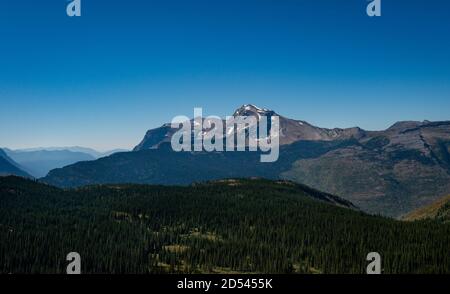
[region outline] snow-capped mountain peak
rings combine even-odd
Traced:
[[[274,111],[265,108],[261,108],[252,104],[244,104],[234,112],[233,116],[240,116],[257,115],[258,117],[262,115],[275,115]]]

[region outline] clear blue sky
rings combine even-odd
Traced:
[[[241,104],[251,103],[272,109],[285,116],[305,120],[322,127],[345,127],[358,126],[368,129],[383,129],[399,120],[450,120],[450,0],[382,0],[382,18],[369,18],[365,13],[367,0],[157,0],[82,0],[82,17],[69,19],[65,13],[66,0],[0,0],[0,145],[13,148],[78,145],[102,149],[134,146],[141,140],[146,130],[170,121],[176,115],[193,115],[193,108],[199,106],[205,109],[206,114],[229,115]]]

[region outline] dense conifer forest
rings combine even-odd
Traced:
[[[374,251],[381,253],[383,273],[450,273],[450,224],[432,220],[405,222],[362,213],[345,200],[288,182],[279,182],[257,179],[219,181],[185,187],[133,185],[104,185],[65,190],[17,177],[0,177],[0,273],[66,273],[66,254],[75,251],[81,255],[82,273],[365,273],[367,253]]]

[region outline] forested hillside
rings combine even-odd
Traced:
[[[374,251],[381,253],[383,273],[450,273],[450,225],[432,221],[402,222],[386,218],[367,215],[357,210],[347,201],[291,182],[260,180],[225,180],[183,187],[128,185],[93,186],[74,190],[63,190],[36,182],[15,177],[0,178],[0,273],[65,273],[67,253],[74,251],[80,253],[83,273],[331,273],[365,273],[367,253]]]
[[[428,219],[434,219],[443,222],[450,222],[450,195],[442,198],[435,202],[430,205],[423,207],[408,214],[403,217],[404,220],[410,221]]]

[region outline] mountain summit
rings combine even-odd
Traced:
[[[263,116],[269,117],[278,116],[280,123],[280,145],[287,145],[301,140],[314,141],[328,141],[348,139],[353,137],[359,139],[365,136],[366,132],[360,128],[356,128],[338,129],[340,128],[330,129],[322,128],[314,126],[305,121],[290,119],[280,115],[274,111],[266,108],[261,108],[252,104],[245,104],[234,111],[233,116],[255,116],[258,120]],[[133,151],[153,149],[157,149],[164,143],[169,143],[173,134],[178,130],[176,129],[172,129],[170,123],[167,123],[158,128],[149,130],[146,134],[141,142],[135,147]]]
[[[274,111],[266,109],[267,108],[260,108],[252,104],[244,104],[233,113],[233,116],[249,116],[253,115],[258,117],[261,116],[268,116],[277,115]]]

